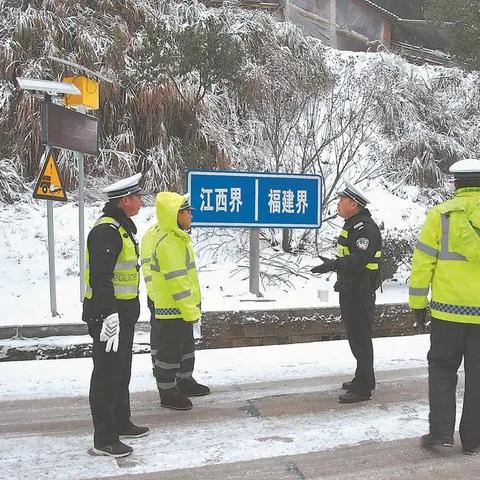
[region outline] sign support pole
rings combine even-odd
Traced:
[[[53,200],[47,200],[47,242],[48,248],[49,270],[50,303],[52,317],[58,316],[56,298],[56,285],[55,262],[54,235],[53,208]],[[48,161],[48,156],[51,148],[46,145],[44,155],[44,162]]]
[[[259,288],[259,273],[260,275],[259,266],[259,228],[250,228],[250,241],[249,264],[249,285],[250,293],[252,293],[259,297],[261,296]]]
[[[80,302],[83,302],[85,294],[85,282],[84,278],[85,266],[85,243],[84,220],[84,155],[78,152],[79,185],[78,183],[79,211],[79,268],[80,290]]]

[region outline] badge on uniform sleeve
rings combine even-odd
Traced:
[[[365,238],[366,237],[362,237],[356,240],[356,246],[361,250],[367,250],[367,249],[369,245],[369,239]]]

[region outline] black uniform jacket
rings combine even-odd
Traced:
[[[381,250],[382,243],[380,231],[377,225],[372,218],[368,209],[363,209],[362,211],[346,220],[343,229],[348,232],[347,243],[350,253],[349,255],[338,258],[335,263],[335,269],[337,272],[337,281],[335,285],[335,290],[339,292],[359,291],[374,292],[380,283],[379,278],[380,270],[369,270],[365,268],[368,263],[375,262],[381,260],[375,257],[376,252]]]
[[[122,240],[117,228],[109,224],[101,224],[94,227],[90,232],[87,239],[87,247],[89,252],[90,274],[90,283],[94,296],[90,299],[84,298],[82,320],[86,322],[102,320],[112,313],[118,312],[123,318],[124,314],[130,317],[136,314],[138,318],[139,304],[138,297],[131,300],[117,300],[114,295],[114,290],[112,281],[114,268],[122,248]],[[137,232],[137,228],[132,220],[126,216],[123,210],[108,202],[104,205],[102,217],[106,216],[114,218],[124,227],[134,243],[138,255],[138,244],[134,236]]]

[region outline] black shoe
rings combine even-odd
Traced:
[[[449,437],[439,437],[429,433],[421,437],[421,445],[424,447],[432,447],[436,446],[445,447],[453,447],[454,443],[453,438]]]
[[[186,397],[180,393],[178,386],[176,388],[168,390],[160,390],[161,406],[167,408],[178,410],[190,410],[193,406],[191,401]]]
[[[126,429],[120,432],[118,436],[125,438],[140,438],[145,436],[148,435],[149,431],[149,427],[143,427],[135,425],[132,423],[130,423],[130,426]]]
[[[342,383],[341,389],[343,390],[347,390],[347,391],[351,390],[353,383],[353,381],[346,381]],[[374,390],[375,388],[375,386],[371,387],[371,390]]]
[[[463,449],[463,453],[466,455],[468,455],[472,456],[477,454],[478,452],[478,447],[474,448],[466,447],[464,445]]]
[[[198,383],[193,379],[184,380],[178,383],[178,387],[181,395],[188,397],[193,396],[204,396],[210,394],[210,388],[204,385]]]
[[[133,448],[119,441],[105,446],[100,448],[96,447],[92,447],[92,451],[95,455],[104,456],[109,456],[117,458],[125,457],[129,455],[133,452]]]
[[[363,401],[366,401],[371,399],[371,394],[369,393],[362,394],[354,392],[347,391],[339,396],[338,399],[339,403],[355,403]]]

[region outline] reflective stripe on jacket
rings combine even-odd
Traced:
[[[158,225],[153,225],[147,230],[142,239],[141,244],[141,248],[140,252],[141,256],[141,263],[142,273],[146,287],[148,296],[151,300],[153,298],[152,289],[152,277],[150,268],[152,251],[156,241],[158,237],[159,230]]]
[[[98,220],[93,228],[102,224],[111,224],[117,228],[122,242],[122,248],[117,260],[113,273],[112,281],[115,298],[121,300],[128,300],[136,298],[139,293],[138,289],[139,285],[138,256],[134,243],[123,226],[113,218],[104,216]],[[87,246],[86,255],[86,264],[85,275],[86,291],[85,298],[90,299],[93,297],[93,291],[90,285],[90,277],[89,252]]]
[[[414,309],[426,308],[428,304],[428,296],[431,285],[431,298],[430,307],[432,317],[453,322],[480,324],[480,188],[459,188],[454,197],[430,210],[420,234],[413,257],[409,289],[409,306]]]
[[[338,240],[337,247],[337,258],[341,258],[350,255],[350,249],[348,243],[349,234],[348,230],[342,229]],[[369,262],[365,265],[365,269],[370,270],[378,270],[381,256],[381,250],[376,250],[373,258],[371,258]]]
[[[197,321],[201,315],[200,308],[201,294],[195,262],[195,255],[191,243],[189,235],[178,227],[177,222],[178,209],[185,199],[181,195],[171,192],[160,192],[156,198],[157,226],[149,229],[142,240],[142,271],[145,279],[152,278],[146,284],[149,297],[153,300],[155,311],[155,317],[159,320],[177,319],[181,318],[186,321]]]

